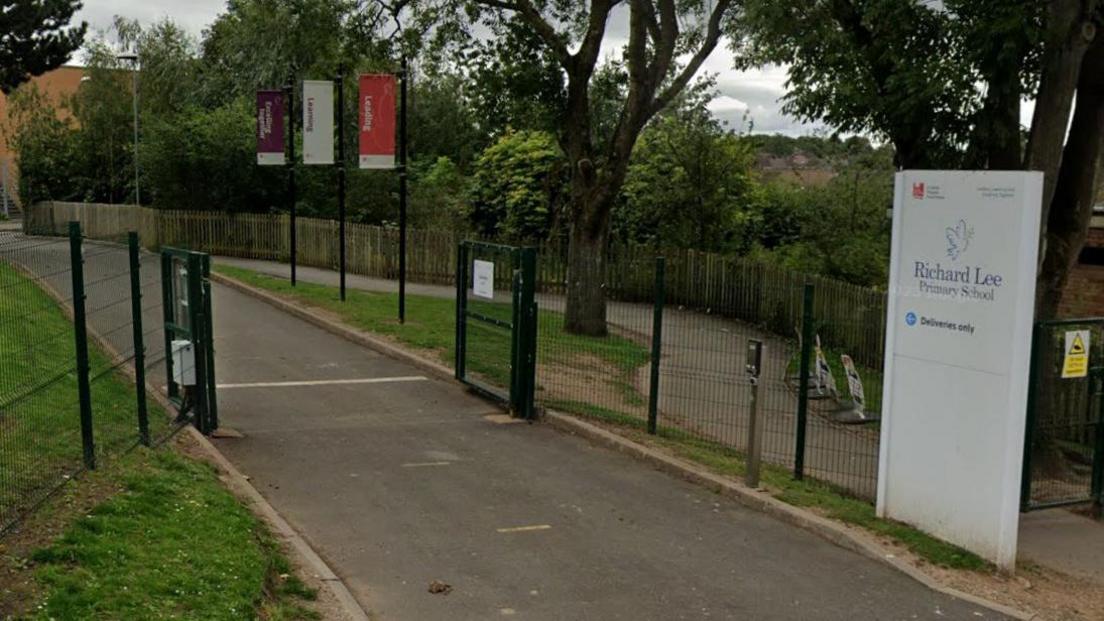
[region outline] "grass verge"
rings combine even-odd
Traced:
[[[18,528],[0,541],[0,619],[306,619],[318,617],[299,602],[318,596],[297,579],[268,531],[220,482],[213,467],[174,453],[171,449],[125,451],[137,441],[137,410],[133,381],[113,369],[107,355],[90,343],[94,429],[98,453],[112,458],[99,461],[99,469],[84,474],[76,484],[64,485],[81,467],[80,425],[78,421],[73,326],[55,301],[32,281],[9,266],[0,265],[0,374],[0,521],[4,526],[53,489],[62,489],[20,522]],[[155,437],[170,428],[165,411],[151,403],[149,413]]]
[[[110,476],[120,483],[122,490],[74,521],[55,542],[30,554],[36,579],[42,590],[41,603],[27,615],[27,619],[70,619],[93,618],[130,619],[247,619],[262,616],[267,619],[318,618],[296,600],[314,600],[318,594],[292,575],[290,565],[262,524],[222,486],[213,467],[164,450],[150,451],[142,449],[112,464]]]
[[[764,463],[761,467],[761,483],[774,497],[794,506],[810,509],[829,518],[864,529],[902,545],[915,555],[934,565],[947,568],[975,571],[992,571],[994,566],[975,554],[902,523],[877,517],[871,504],[829,484],[813,480],[796,481],[786,469]],[[683,430],[660,426],[655,436],[646,434],[644,421],[618,412],[578,402],[549,403],[552,408],[593,419],[610,427],[614,431],[639,443],[660,448],[673,455],[703,466],[715,474],[734,479],[742,479],[747,469],[743,453],[729,447],[693,437]]]
[[[406,323],[400,324],[396,319],[397,294],[348,289],[346,302],[339,301],[336,287],[300,282],[294,287],[285,279],[230,266],[216,265],[214,270],[252,286],[332,312],[351,326],[390,337],[404,345],[419,350],[435,352],[445,364],[453,366],[456,318],[454,299],[412,295],[406,295]],[[650,360],[650,350],[627,338],[613,334],[603,337],[588,337],[570,334],[563,330],[563,314],[543,309],[539,312],[538,344],[538,364],[569,366],[586,357],[597,357],[620,375],[609,380],[620,391],[635,391],[627,379],[632,372]],[[498,386],[509,385],[510,335],[508,330],[469,319],[467,368]],[[510,305],[472,300],[469,309],[494,318],[509,321]]]

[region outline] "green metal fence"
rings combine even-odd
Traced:
[[[1034,330],[1021,503],[1024,511],[1067,505],[1094,503],[1099,507],[1104,503],[1104,359],[1104,318],[1047,321],[1037,323]]]
[[[109,242],[87,242],[77,224],[71,224],[68,239],[43,239],[0,231],[0,533],[4,532],[74,476],[140,444],[153,445],[166,439],[177,429],[158,407],[147,400],[144,373],[160,359],[159,324],[149,320],[160,312],[159,296],[155,294],[160,278],[156,270],[149,269],[157,257],[139,252],[138,235],[125,235]]]
[[[455,372],[457,379],[483,394],[507,403],[514,414],[526,419],[534,417],[534,401],[538,309],[534,299],[536,256],[535,249],[469,241],[459,243],[457,250]]]
[[[168,247],[161,249],[161,264],[165,350],[170,353],[165,359],[169,399],[178,407],[181,417],[189,417],[203,434],[209,434],[219,427],[214,358],[212,301],[210,279],[210,258],[208,254]]]

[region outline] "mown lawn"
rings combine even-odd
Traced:
[[[120,481],[124,490],[76,520],[56,542],[31,554],[35,575],[45,594],[41,603],[29,613],[28,619],[253,619],[259,616],[270,619],[317,618],[294,600],[313,599],[318,595],[293,576],[288,563],[259,520],[221,485],[212,467],[166,450],[140,450],[112,464],[112,476]]]
[[[129,449],[137,440],[137,407],[133,381],[110,369],[109,357],[90,343],[92,374],[92,405],[99,469],[84,475],[110,492],[102,502],[62,523],[62,536],[21,558],[10,540],[0,540],[4,563],[17,563],[16,573],[31,572],[35,586],[30,592],[0,589],[0,611],[30,619],[299,619],[316,617],[294,600],[317,596],[296,578],[263,525],[221,485],[212,467],[167,450]],[[55,301],[32,281],[9,266],[0,264],[0,526],[8,523],[81,468],[82,457],[72,324]],[[82,484],[79,478],[19,523],[19,537],[35,537],[65,513],[60,500]],[[164,435],[170,426],[166,413],[151,401],[149,411],[153,434]]]
[[[409,347],[436,352],[445,364],[454,366],[455,303],[452,299],[413,295],[406,295],[406,323],[397,322],[397,294],[347,289],[347,302],[339,301],[336,287],[300,282],[293,288],[288,280],[230,266],[215,265],[215,271],[256,287],[330,311],[353,327],[388,336]],[[616,370],[623,378],[650,360],[650,354],[647,348],[627,338],[613,334],[599,338],[569,334],[563,330],[563,314],[540,309],[538,320],[538,365],[572,365],[582,357],[595,357]],[[467,369],[500,387],[509,384],[510,334],[507,329],[468,319]],[[469,300],[469,310],[505,321],[510,320],[510,305],[480,300]]]

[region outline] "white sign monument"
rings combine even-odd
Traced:
[[[906,522],[974,552],[1004,568],[1014,568],[1017,538],[1043,176],[1036,172],[904,171],[896,175],[889,291],[877,508],[878,515]]]

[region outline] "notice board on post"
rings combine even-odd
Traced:
[[[1007,569],[1015,563],[1037,261],[1043,174],[1014,171],[903,171],[896,176],[890,273],[877,508],[879,516],[900,520],[963,547]]]

